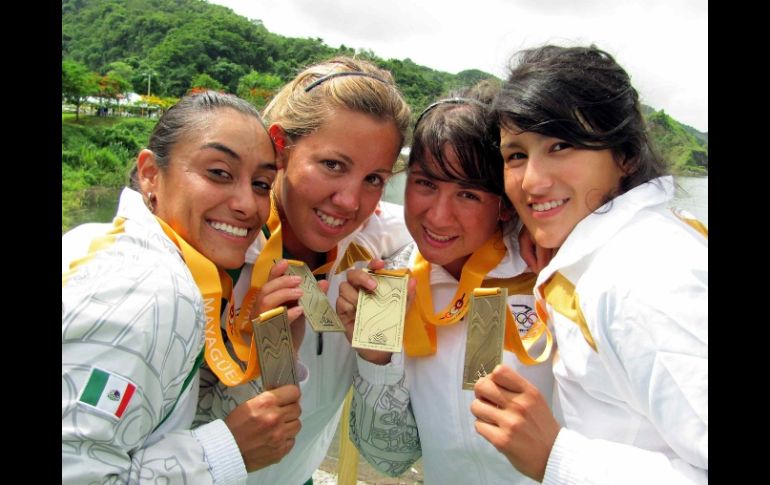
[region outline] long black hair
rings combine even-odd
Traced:
[[[502,128],[535,133],[564,140],[580,148],[596,150],[610,149],[616,161],[626,175],[622,178],[618,193],[623,193],[641,184],[667,173],[666,165],[651,145],[636,89],[631,85],[629,75],[609,54],[592,45],[588,47],[564,47],[549,45],[518,52],[511,60],[510,75],[493,102],[490,117],[493,123]]]

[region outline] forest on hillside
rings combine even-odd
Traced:
[[[471,67],[454,75],[419,65],[408,59],[382,59],[370,50],[344,46],[330,47],[321,38],[291,38],[269,32],[260,20],[244,18],[225,7],[198,0],[62,0],[62,106],[75,106],[75,120],[63,116],[62,135],[63,219],[66,211],[81,204],[83,191],[94,185],[121,185],[124,172],[152,125],[151,120],[138,118],[113,121],[81,119],[81,108],[88,108],[83,114],[94,113],[95,106],[89,106],[89,100],[95,97],[114,103],[132,93],[142,94],[142,106],[163,110],[193,88],[211,88],[237,94],[261,109],[277,90],[308,64],[337,55],[352,55],[370,60],[390,71],[415,114],[436,99],[456,89],[471,86],[484,79],[501,82],[493,75]],[[708,174],[708,135],[678,122],[662,111],[645,106],[645,114],[658,147],[679,174],[701,175]],[[144,114],[143,108],[128,113]]]
[[[481,79],[495,77],[473,68],[454,75],[418,65],[408,59],[381,59],[369,50],[342,46],[330,47],[319,38],[289,38],[269,32],[260,21],[235,14],[231,9],[199,0],[62,0],[62,60],[72,61],[102,76],[108,75],[141,94],[151,93],[163,97],[180,97],[189,89],[196,78],[205,75],[227,92],[248,94],[250,90],[268,96],[308,64],[337,55],[353,55],[371,60],[392,72],[410,105],[418,111],[442,94],[456,87],[471,85]]]

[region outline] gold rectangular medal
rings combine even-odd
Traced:
[[[302,277],[302,282],[299,287],[303,290],[303,296],[298,300],[303,309],[305,317],[315,332],[344,332],[344,327],[337,314],[330,304],[327,297],[317,284],[317,280],[308,267],[304,262],[295,260],[287,260],[289,264],[286,274],[296,275]]]
[[[288,384],[298,384],[293,351],[293,344],[287,316],[286,307],[282,306],[262,313],[259,317],[252,320],[253,334],[255,338],[263,388],[269,390]]]
[[[471,296],[468,311],[466,315],[467,327],[467,336],[462,389],[472,390],[476,381],[491,372],[502,360],[506,316],[507,288],[475,288]]]
[[[410,276],[405,268],[400,270],[378,270],[370,273],[377,281],[377,287],[373,292],[359,291],[355,323],[351,347],[392,352],[402,352],[403,332],[406,309],[407,285]]]

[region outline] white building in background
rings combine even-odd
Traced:
[[[142,106],[141,95],[133,92],[130,92],[123,95],[118,95],[117,102],[118,106]],[[96,105],[107,104],[114,105],[115,101],[109,98],[89,96],[85,98],[85,103],[88,103]]]
[[[92,108],[92,114],[98,114],[104,109],[104,114],[128,116],[133,115],[151,116],[156,117],[160,111],[157,106],[148,106],[142,99],[142,95],[134,92],[130,92],[119,95],[116,99],[94,96],[85,97],[84,106]],[[117,109],[117,113],[113,112]],[[131,110],[124,109],[131,108]]]

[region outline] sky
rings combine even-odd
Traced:
[[[331,47],[347,46],[357,49],[369,49],[382,58],[410,59],[416,63],[438,70],[454,73],[468,69],[480,69],[504,79],[508,60],[515,51],[548,43],[568,46],[594,44],[611,54],[627,70],[644,104],[663,110],[676,119],[701,131],[708,131],[708,0],[208,0],[212,3],[223,5],[248,18],[261,20],[269,31],[289,37],[320,38]]]

